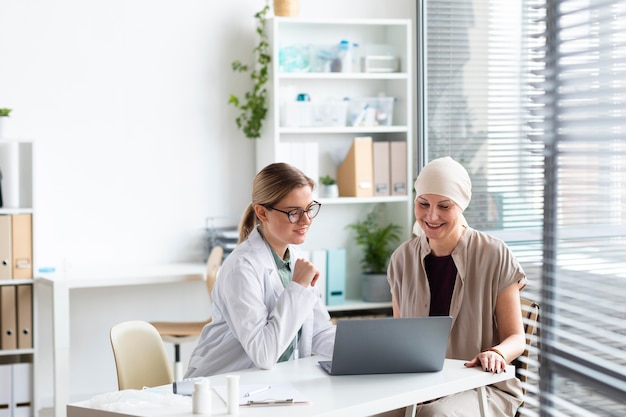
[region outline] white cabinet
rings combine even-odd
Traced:
[[[28,141],[14,141],[0,138],[0,162],[2,201],[0,209],[0,415],[17,416],[34,416],[34,376],[35,346],[33,317],[34,317],[32,221],[33,221],[32,168],[33,143]]]
[[[284,144],[313,144],[305,154],[304,163],[315,165],[309,173],[317,183],[320,175],[330,175],[336,178],[338,167],[347,153],[354,137],[371,137],[375,141],[403,142],[407,147],[401,161],[406,164],[406,192],[402,195],[358,197],[317,198],[323,205],[321,213],[315,220],[304,247],[310,250],[320,248],[347,248],[346,298],[351,301],[360,299],[360,251],[346,225],[362,218],[378,203],[384,203],[388,220],[403,227],[402,240],[409,238],[412,222],[412,159],[413,145],[412,118],[413,70],[411,21],[403,19],[365,19],[320,20],[276,17],[267,20],[270,45],[272,50],[272,68],[269,86],[270,108],[263,135],[256,144],[258,170],[272,162],[284,160]],[[382,97],[393,97],[393,115],[386,114],[367,123],[353,123],[358,116],[358,106],[368,98]],[[333,56],[342,40],[351,47],[347,59],[333,62]],[[342,72],[331,72],[339,69],[337,64],[343,64]],[[349,109],[355,106],[357,110],[352,115]],[[344,71],[351,62],[348,72]]]

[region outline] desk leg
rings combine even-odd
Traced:
[[[69,400],[69,371],[70,333],[69,288],[62,284],[54,283],[52,289],[53,340],[53,359],[54,391],[54,417],[66,417],[66,407]]]
[[[407,406],[405,410],[405,417],[415,417],[416,411],[416,404],[412,404],[414,405]]]
[[[478,387],[479,403],[480,413],[481,417],[490,417],[490,413],[489,411],[487,399],[486,388],[485,386]]]

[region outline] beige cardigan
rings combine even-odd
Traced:
[[[494,237],[467,227],[451,255],[458,270],[450,307],[450,314],[453,318],[446,358],[470,360],[478,353],[499,343],[499,339],[495,314],[496,297],[507,287],[517,283],[522,289],[527,279],[520,265],[504,242]],[[393,296],[399,309],[401,317],[413,317],[428,316],[430,308],[430,290],[423,260],[431,251],[427,238],[421,235],[401,244],[392,254],[388,270],[388,278]],[[516,378],[505,382],[492,385],[509,394],[504,393],[516,408],[523,396],[520,381]]]

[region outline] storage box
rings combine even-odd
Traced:
[[[362,58],[361,67],[361,71],[368,73],[393,73],[399,71],[399,61],[397,57],[391,56],[387,56],[375,55],[369,56],[369,55]]]
[[[350,101],[349,112],[349,117],[350,125],[356,127],[391,126],[393,118],[393,104],[395,99],[393,97],[356,98]]]
[[[385,73],[400,72],[400,54],[398,54],[397,46],[390,44],[364,44],[361,49],[360,58],[361,71],[368,73]]]
[[[282,127],[339,127],[346,126],[347,120],[347,116],[348,102],[344,101],[313,102],[307,101],[294,101],[292,102],[284,103],[281,107],[280,123]]]

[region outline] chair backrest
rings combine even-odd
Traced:
[[[110,338],[116,366],[119,390],[130,389],[139,389],[169,384],[173,382],[173,374],[162,339],[155,327],[146,321],[126,321],[113,326],[110,331]]]
[[[206,282],[208,293],[211,300],[212,290],[217,278],[217,275],[222,263],[223,258],[224,250],[221,246],[214,246],[211,251],[208,258],[207,263],[206,278]]]
[[[535,302],[525,298],[520,298],[521,306],[524,328],[526,336],[526,349],[524,352],[523,356],[529,356],[529,349],[532,343],[533,335],[538,334],[539,312],[539,305]]]
[[[539,333],[538,322],[539,324],[539,305],[533,301],[522,297],[520,300],[521,304],[521,311],[526,339],[526,346],[524,352],[513,363],[516,368],[516,376],[522,381],[524,396],[526,393],[525,385],[527,382],[530,352],[533,341],[533,336]],[[522,416],[521,415],[520,411],[523,405],[517,410],[516,417]]]

